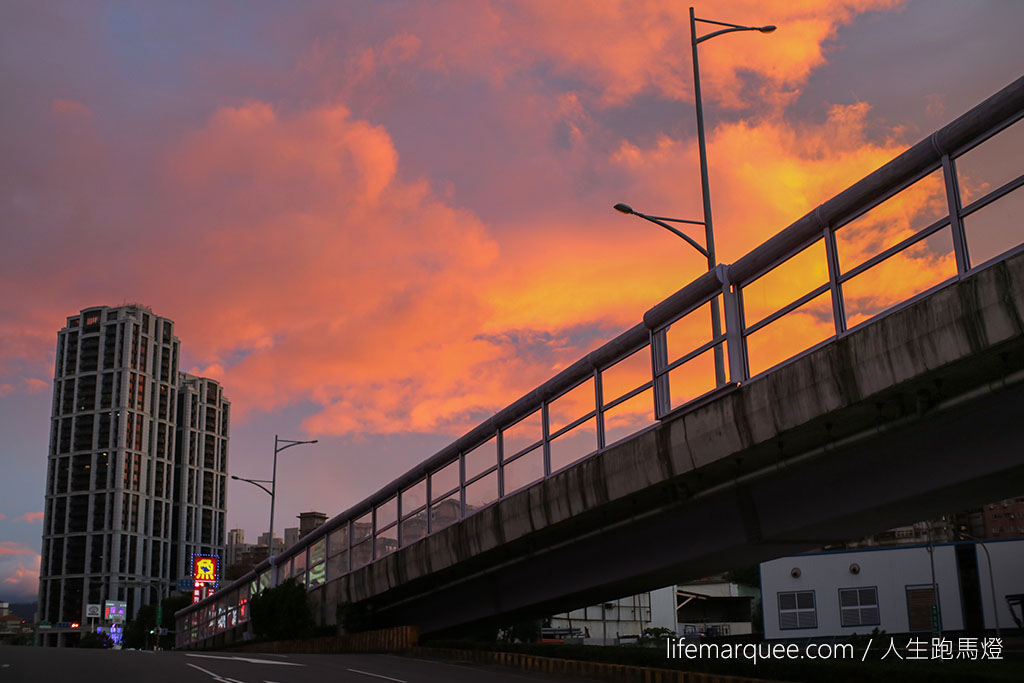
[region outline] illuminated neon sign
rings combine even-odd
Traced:
[[[215,555],[192,555],[192,577],[195,582],[210,583],[216,583],[218,579],[219,557]]]

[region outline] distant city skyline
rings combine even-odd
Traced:
[[[348,3],[246,3],[244,10],[204,7],[9,3],[0,8],[0,60],[19,67],[3,72],[0,251],[8,256],[0,278],[6,297],[0,314],[0,450],[6,473],[0,488],[0,600],[22,602],[36,599],[56,331],[68,312],[96,304],[142,301],[174,321],[186,344],[179,367],[231,387],[233,475],[270,479],[273,437],[320,439],[318,448],[291,450],[278,461],[277,519],[286,520],[313,508],[333,517],[618,332],[636,323],[644,310],[703,272],[700,254],[665,232],[614,213],[612,203],[626,200],[641,211],[699,220],[700,200],[685,2],[607,3],[593,11],[541,2],[494,6],[454,0],[437,6]],[[886,1],[840,4],[823,1],[798,5],[707,2],[696,9],[707,18],[780,27],[772,35],[738,34],[702,45],[701,66],[719,261],[734,260],[805,212],[1019,76],[1020,2]],[[250,485],[230,482],[226,525],[254,537],[266,530],[268,497]]]

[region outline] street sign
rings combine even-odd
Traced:
[[[87,604],[86,611],[86,618],[97,618],[101,617],[102,613],[102,606],[99,604]]]

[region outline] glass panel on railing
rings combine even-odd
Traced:
[[[309,550],[309,564],[314,565],[323,562],[326,556],[326,538],[321,538],[312,545]]]
[[[674,409],[716,388],[715,359],[715,352],[712,348],[669,371],[669,388],[670,408]],[[726,345],[722,345],[722,351],[723,363],[725,363],[728,354]]]
[[[461,516],[461,504],[459,492],[455,492],[444,499],[433,504],[431,508],[431,530],[435,531],[459,520]]]
[[[497,463],[497,437],[492,437],[491,439],[473,449],[464,455],[464,462],[465,480],[467,481],[487,470],[496,467]]]
[[[396,525],[378,533],[376,537],[375,553],[376,558],[380,558],[385,556],[398,549],[398,526]]]
[[[352,545],[372,536],[373,532],[372,513],[368,512],[352,523]]]
[[[402,493],[402,515],[405,517],[415,513],[418,509],[422,508],[427,504],[426,495],[426,479],[423,479],[412,486],[406,489]]]
[[[828,270],[823,239],[820,239],[741,289],[746,329],[750,327],[828,281]]]
[[[317,564],[312,565],[308,573],[308,589],[313,589],[326,583],[326,562],[321,562]]]
[[[1020,226],[1024,215],[1024,188],[1019,188],[963,218],[963,223],[967,238],[969,256],[972,266],[979,265],[1021,244],[1024,240],[1024,229]]]
[[[332,581],[348,573],[348,552],[343,552],[329,558],[327,570],[327,580]]]
[[[528,447],[534,445],[542,439],[542,419],[540,410],[536,410],[531,414],[503,431],[502,435],[503,441],[503,456],[506,460]]]
[[[972,202],[997,189],[1024,173],[1024,120],[1021,120],[962,155],[955,160],[962,206],[967,206]]]
[[[532,450],[505,464],[503,468],[504,490],[506,495],[543,478],[544,474],[543,448],[539,446]]]
[[[956,275],[957,270],[950,227],[946,227],[870,268],[842,285],[846,323],[848,329]]]
[[[552,434],[574,421],[595,410],[595,397],[593,379],[589,378],[582,383],[560,396],[550,403],[548,408],[549,434]]]
[[[857,218],[837,229],[835,234],[837,251],[841,273],[846,273],[880,253],[948,215],[948,203],[944,181],[943,170],[939,168]]]
[[[348,525],[344,524],[339,528],[333,531],[329,534],[328,545],[328,551],[331,556],[335,555],[341,552],[346,552],[348,549]]]
[[[710,301],[672,323],[666,330],[667,362],[671,363],[713,339],[712,305]],[[722,309],[720,305],[719,310],[720,322],[722,314]],[[724,330],[724,324],[720,324],[719,330]]]
[[[609,367],[601,371],[602,391],[603,403],[606,405],[618,398],[651,381],[652,377],[652,367],[649,345],[644,347]]]
[[[383,503],[376,508],[376,529],[379,530],[397,521],[398,512],[397,507],[397,496],[394,496]]]
[[[569,465],[596,451],[597,447],[596,420],[592,418],[555,439],[550,444],[550,464],[552,473]]]
[[[497,500],[498,496],[498,479],[497,470],[484,476],[480,479],[467,486],[465,499],[466,505],[466,516],[470,515],[477,510]]]
[[[754,376],[834,335],[835,329],[832,307],[831,292],[827,291],[762,328],[747,337],[747,349],[750,375]]]
[[[460,484],[459,463],[458,458],[441,469],[431,474],[431,497],[435,501],[447,496],[454,489],[458,488]]]
[[[653,391],[648,389],[604,412],[605,445],[609,445],[654,423]]]
[[[293,565],[293,572],[297,574],[299,572],[305,570],[306,566],[306,553],[305,549],[292,558]]]
[[[415,516],[404,520],[401,524],[401,542],[403,547],[408,545],[426,536],[426,513],[422,511]]]
[[[367,539],[353,546],[352,553],[352,565],[353,569],[364,566],[372,561],[373,557],[373,538],[367,538]]]

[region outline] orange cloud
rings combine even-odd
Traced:
[[[160,169],[152,188],[142,181],[141,210],[116,212],[120,232],[108,247],[115,257],[74,264],[88,275],[55,279],[49,299],[100,297],[110,304],[143,296],[159,314],[175,318],[189,368],[224,381],[238,418],[304,402],[316,405],[303,427],[319,434],[460,431],[501,407],[639,318],[644,310],[703,272],[705,260],[689,247],[654,226],[610,212],[610,204],[622,198],[651,213],[700,218],[695,142],[665,134],[643,142],[612,131],[600,116],[642,94],[689,101],[692,96],[685,4],[666,2],[607,2],[587,8],[548,2],[457,4],[458,12],[412,6],[399,29],[336,57],[348,45],[323,39],[308,44],[295,73],[322,75],[328,97],[303,97],[301,106],[255,99],[220,107],[144,165]],[[887,140],[868,135],[868,104],[833,106],[824,122],[798,124],[783,115],[812,71],[823,63],[836,30],[862,12],[897,6],[890,1],[804,2],[769,7],[751,1],[708,5],[699,13],[710,18],[779,25],[777,35],[728,36],[700,45],[705,101],[734,106],[756,103],[757,116],[715,124],[707,133],[719,260],[728,263],[902,150],[904,133],[895,128]],[[562,203],[484,218],[456,200],[464,190],[446,177],[419,177],[402,161],[398,128],[391,132],[369,113],[390,86],[425,72],[439,79],[487,80],[500,111],[494,121],[461,123],[488,129],[445,152],[489,177],[481,207],[492,198],[507,202],[543,185]],[[933,204],[933,187],[895,201],[843,248],[856,263],[906,235]],[[891,297],[921,289],[948,265],[945,253],[920,247],[900,258],[905,275],[850,297],[851,325]],[[748,315],[766,315],[821,283],[825,265],[820,258],[796,276],[750,296]],[[92,229],[67,230],[69,245],[87,244],[100,226],[92,190],[61,220]],[[769,363],[790,339],[805,339],[779,323],[752,337],[753,354]],[[689,397],[706,389],[709,366],[705,357],[673,375],[673,397]],[[820,299],[786,319],[813,337],[828,333],[830,306]],[[93,168],[104,169],[106,146],[94,143],[68,163],[67,178],[88,184]],[[29,327],[41,332],[23,345],[52,350],[54,325],[69,311],[62,307]],[[523,158],[506,158],[478,145],[499,135],[523,141]],[[649,410],[640,398],[615,412],[612,422],[626,426]],[[573,84],[554,93],[533,86],[551,73]],[[616,392],[642,383],[643,368],[616,377]],[[4,347],[18,332],[13,324],[0,332]],[[103,280],[113,264],[120,274],[115,285]],[[54,113],[81,111],[63,100]],[[42,380],[27,380],[29,389],[43,390]],[[681,345],[701,340],[680,335]]]

